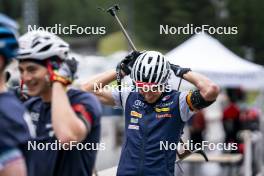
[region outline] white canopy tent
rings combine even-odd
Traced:
[[[264,69],[262,66],[252,63],[241,58],[233,53],[218,41],[209,35],[205,33],[196,34],[179,46],[167,53],[166,56],[170,62],[183,67],[189,67],[193,70],[204,74],[219,85],[223,87],[242,87],[246,89],[257,89],[264,88]]]

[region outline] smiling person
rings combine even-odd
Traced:
[[[27,113],[25,108],[20,102],[12,93],[8,91],[5,84],[6,78],[4,71],[7,66],[13,61],[17,54],[18,47],[18,43],[16,37],[17,30],[16,27],[16,22],[4,15],[0,13],[0,176],[26,176],[27,174],[25,159],[22,152],[21,147],[27,144],[27,142],[34,134],[32,127],[32,125],[30,126],[29,114]]]
[[[29,175],[36,176],[74,175],[91,176],[95,162],[96,154],[96,148],[82,148],[81,146],[91,146],[99,143],[100,131],[100,124],[101,108],[99,102],[96,97],[92,94],[68,88],[74,80],[78,62],[74,58],[70,59],[68,54],[69,50],[69,45],[57,36],[45,31],[31,31],[20,37],[19,41],[20,47],[17,59],[19,63],[19,69],[21,76],[22,83],[28,88],[28,94],[31,98],[24,103],[29,111],[36,130],[36,137],[27,148],[26,155]],[[46,146],[40,148],[33,146]],[[77,148],[77,144],[81,147]]]
[[[151,176],[155,175],[170,176],[174,175],[174,170],[176,155],[176,150],[166,150],[160,148],[160,142],[166,142],[176,144],[179,142],[184,125],[191,117],[195,112],[212,104],[216,99],[219,92],[219,87],[203,75],[196,73],[187,68],[182,68],[178,66],[170,64],[161,53],[154,51],[147,51],[142,53],[134,52],[126,57],[120,64],[122,70],[126,75],[130,75],[134,85],[132,88],[121,89],[121,94],[116,88],[112,91],[105,89],[94,89],[94,84],[106,85],[116,79],[116,74],[114,70],[103,73],[97,76],[93,79],[82,86],[83,90],[95,93],[102,103],[114,106],[123,107],[125,115],[125,141],[123,145],[121,156],[118,167],[117,176]],[[180,92],[170,89],[168,81],[171,71],[177,76],[186,80],[195,85],[197,89],[193,91],[184,92]]]

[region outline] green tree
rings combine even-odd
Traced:
[[[3,13],[4,13],[9,16],[17,20],[21,20],[22,5],[21,1],[11,0],[0,0],[0,12]]]
[[[194,1],[188,0],[170,0],[166,1],[156,0],[147,0],[144,4],[139,0],[135,0],[136,4],[135,22],[137,27],[136,30],[138,36],[143,40],[150,45],[162,48],[163,49],[168,49],[172,48],[181,43],[189,37],[191,36],[183,34],[179,35],[160,35],[160,25],[167,25],[176,27],[180,26],[184,27],[188,24],[194,24],[195,26],[205,24],[213,25],[214,19],[215,19],[214,14],[213,5],[207,0]]]
[[[264,42],[264,35],[263,31],[264,27],[264,17],[263,15],[264,3],[263,1],[255,0],[242,0],[238,1],[228,1],[228,7],[230,14],[230,19],[229,17],[230,23],[231,23],[236,26],[238,26],[239,31],[238,36],[238,38],[235,44],[235,48],[240,48],[236,50],[243,50],[243,47],[249,47],[253,49],[255,58],[255,61],[260,64],[264,65],[264,52],[263,48]],[[244,52],[240,52],[240,56],[244,56]]]

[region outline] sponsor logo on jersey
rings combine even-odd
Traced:
[[[49,136],[49,137],[53,137],[55,134],[54,129],[53,131],[52,125],[53,124],[49,123],[45,125],[46,129],[49,130],[49,134],[48,132]]]
[[[133,106],[135,108],[141,108],[139,107],[144,108],[146,107],[145,103],[140,100],[135,100]]]
[[[39,118],[40,114],[36,112],[30,112],[30,114],[32,121],[37,122],[39,121]]]
[[[23,116],[24,119],[28,127],[31,137],[34,138],[36,137],[36,127],[33,123],[30,115],[28,114],[30,113],[25,112]]]
[[[158,114],[157,113],[156,118],[160,119],[163,118],[172,118],[172,114],[167,113],[165,114]]]
[[[167,107],[173,104],[175,102],[173,101],[170,102],[162,103],[158,106],[163,107]]]
[[[162,101],[166,101],[172,96],[168,95],[164,97],[163,96]]]
[[[170,108],[169,107],[159,108],[156,107],[155,110],[157,112],[169,112],[170,110]]]
[[[128,129],[139,130],[139,126],[137,125],[131,125],[131,123],[128,127]]]
[[[132,123],[138,123],[138,119],[136,118],[131,118],[130,121]]]
[[[142,114],[139,113],[135,111],[131,111],[130,114],[131,116],[139,118],[142,118]]]

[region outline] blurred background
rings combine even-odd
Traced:
[[[5,13],[14,18],[20,23],[22,33],[26,31],[28,25],[36,25],[44,27],[53,26],[57,23],[64,26],[68,26],[73,24],[81,26],[106,26],[106,35],[61,36],[72,44],[73,49],[83,49],[81,53],[102,54],[107,54],[119,50],[126,50],[127,45],[120,33],[120,30],[111,17],[97,8],[102,8],[106,9],[110,6],[117,3],[120,5],[121,9],[119,16],[129,31],[138,48],[147,49],[157,49],[165,52],[170,50],[190,37],[192,35],[159,35],[159,24],[166,24],[172,26],[186,26],[186,24],[193,24],[198,27],[204,24],[215,26],[237,26],[239,31],[237,35],[215,35],[224,45],[240,56],[251,60],[259,64],[264,64],[264,53],[263,49],[264,37],[263,31],[264,25],[264,19],[263,12],[264,2],[257,0],[240,0],[236,1],[224,0],[168,0],[164,1],[160,0],[144,0],[144,4],[141,0],[102,0],[98,1],[94,0],[78,0],[74,1],[56,0],[23,0],[19,1],[13,0],[0,0],[0,11]]]
[[[206,75],[220,85],[222,89],[221,93],[214,105],[199,113],[188,125],[185,130],[184,138],[199,142],[206,140],[215,143],[223,142],[230,143],[238,143],[238,151],[206,151],[213,162],[206,163],[192,158],[183,162],[184,173],[178,173],[186,176],[201,175],[215,176],[222,175],[244,175],[248,176],[255,175],[264,175],[263,133],[264,129],[263,117],[264,105],[264,31],[264,17],[263,13],[264,1],[256,0],[239,0],[235,1],[225,0],[140,0],[77,0],[73,1],[59,0],[0,0],[0,11],[15,19],[20,25],[20,34],[26,33],[29,25],[36,25],[40,27],[52,27],[57,24],[64,26],[77,25],[83,27],[105,27],[105,34],[80,35],[75,33],[71,35],[59,35],[71,44],[73,55],[81,62],[76,84],[81,84],[96,74],[115,67],[118,62],[126,56],[130,49],[116,21],[103,10],[115,4],[119,4],[121,10],[117,13],[139,50],[159,50],[168,57],[170,62],[191,68]],[[99,151],[96,167],[98,171],[117,166],[123,139],[124,124],[121,110],[105,106],[102,122],[102,140],[106,145],[106,151]],[[233,35],[215,34],[211,35],[207,34],[200,35],[190,34],[160,34],[160,25],[167,25],[176,27],[180,26],[184,27],[189,24],[196,26],[209,25],[215,27],[237,27],[238,33]],[[15,66],[11,66],[13,80],[18,78],[18,73]],[[194,87],[183,82],[181,90],[186,90]],[[177,88],[179,80],[171,77],[171,83]]]

